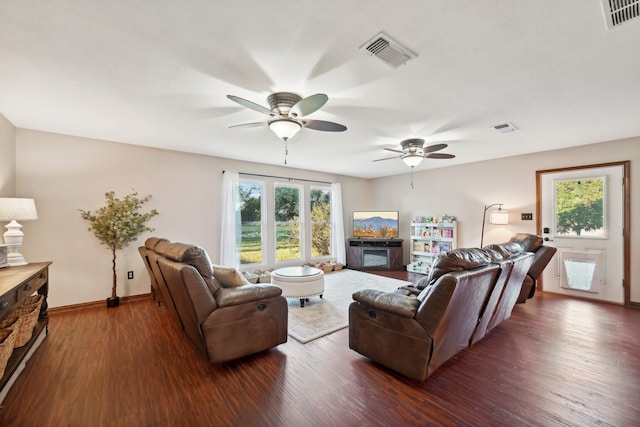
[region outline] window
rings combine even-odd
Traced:
[[[568,237],[605,238],[605,213],[604,209],[605,193],[605,177],[583,179],[554,181],[555,221],[555,231],[557,237]]]
[[[312,257],[331,256],[331,192],[329,187],[311,187],[310,196],[311,241],[311,253]]]
[[[305,262],[319,262],[328,261],[330,257],[344,260],[344,250],[336,254],[333,239],[344,240],[341,214],[333,214],[337,219],[332,218],[332,209],[338,209],[342,206],[332,206],[336,202],[340,204],[339,192],[335,201],[332,186],[321,183],[309,183],[287,182],[275,177],[266,177],[257,179],[250,175],[241,175],[235,185],[236,197],[236,218],[241,224],[235,227],[235,241],[238,254],[238,263],[242,269],[252,271],[286,266],[299,265]],[[343,248],[338,247],[338,252]],[[333,230],[334,226],[338,231]]]
[[[276,237],[275,241],[276,251],[276,261],[284,261],[301,259],[301,230],[302,226],[300,208],[301,189],[299,186],[276,184],[274,188],[274,213]]]
[[[264,259],[263,248],[263,238],[264,232],[263,228],[262,215],[263,209],[262,205],[263,183],[257,182],[240,182],[238,186],[238,199],[240,203],[241,224],[240,231],[240,264],[262,264]]]

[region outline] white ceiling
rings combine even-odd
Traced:
[[[288,166],[368,178],[405,173],[410,169],[398,159],[372,163],[376,159],[393,155],[382,148],[398,148],[401,140],[414,137],[450,144],[444,152],[457,155],[453,160],[424,160],[417,170],[573,146],[640,135],[640,18],[608,31],[600,0],[406,0],[402,1],[288,0],[183,1],[155,0],[53,0],[49,1],[0,0],[0,113],[18,127],[279,165],[283,165],[284,145],[267,127],[228,129],[232,125],[266,120],[266,116],[226,99],[228,93],[265,106],[270,92],[291,91],[303,96],[326,92],[330,101],[308,118],[338,122],[347,126],[347,132],[335,133],[303,129],[289,144]],[[360,48],[381,31],[418,55],[415,59],[394,70]],[[519,131],[505,134],[496,132],[491,126],[510,121]]]

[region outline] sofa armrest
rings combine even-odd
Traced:
[[[542,272],[546,267],[556,252],[557,248],[550,246],[541,246],[534,254],[534,259],[532,264],[529,269],[528,274],[535,282]]]
[[[396,293],[391,293],[370,289],[355,292],[352,297],[356,301],[365,304],[370,307],[376,309],[407,318],[413,318],[420,303],[416,297],[403,295]]]
[[[274,285],[266,283],[267,284],[250,284],[227,288],[221,288],[216,292],[215,297],[217,304],[220,308],[248,303],[279,296],[282,294],[282,289]]]

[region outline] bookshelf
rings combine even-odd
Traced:
[[[407,271],[424,274],[428,274],[434,258],[439,254],[448,251],[457,247],[457,222],[454,217],[446,216],[441,217],[416,217],[410,226],[410,261],[407,267]]]

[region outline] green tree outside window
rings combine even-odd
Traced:
[[[604,178],[587,179],[560,181],[555,183],[556,232],[558,235],[577,236],[604,237]]]

